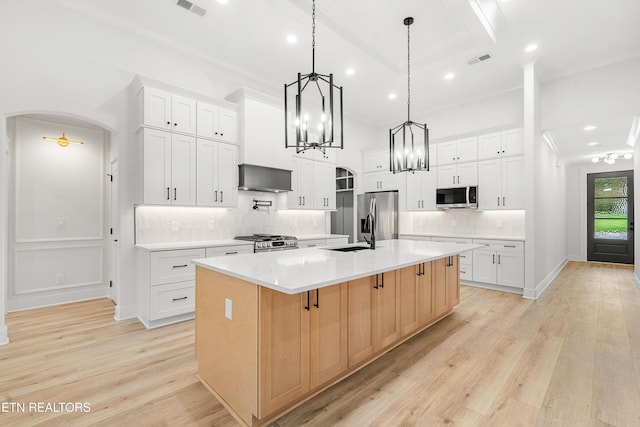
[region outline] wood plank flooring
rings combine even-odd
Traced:
[[[516,295],[463,286],[460,303],[455,313],[340,383],[278,420],[274,425],[283,426],[640,426],[640,298],[631,284],[632,268],[607,264],[570,262],[538,301],[525,300]],[[136,320],[114,322],[112,302],[103,299],[8,314],[10,344],[0,348],[0,425],[5,426],[235,426],[235,421],[196,379],[193,320],[149,331]],[[89,402],[90,412],[28,412],[28,402]],[[27,412],[11,411],[8,402],[25,403]]]

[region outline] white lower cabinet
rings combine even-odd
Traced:
[[[148,329],[194,318],[195,304],[195,265],[190,262],[194,259],[240,253],[253,253],[253,245],[235,245],[209,248],[200,248],[169,250],[154,250],[138,249],[138,318]]]
[[[477,282],[492,284],[517,288],[524,288],[524,242],[520,241],[504,241],[484,240],[474,239],[474,243],[486,245],[481,249],[477,249],[473,251],[473,280]]]
[[[460,279],[463,280],[467,280],[469,281],[474,280],[473,271],[474,273],[473,264],[473,257],[471,252],[461,252],[459,261]],[[430,241],[439,242],[451,242],[465,244],[471,244],[474,239],[466,238],[442,237],[432,237]]]

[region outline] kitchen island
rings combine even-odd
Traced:
[[[328,247],[194,260],[196,267],[196,348],[200,380],[242,425],[265,425],[369,363],[452,312],[459,301],[459,253],[478,248],[478,245],[400,240],[379,241],[375,250],[366,249],[350,252],[335,251]]]

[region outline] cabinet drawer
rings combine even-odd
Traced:
[[[150,301],[150,320],[155,320],[178,315],[195,311],[195,281],[188,281],[156,286],[151,288]]]
[[[473,269],[471,265],[460,265],[460,279],[463,280],[467,280],[472,281],[473,279],[473,275],[472,273]]]
[[[214,247],[206,248],[206,256],[207,258],[220,256],[240,254],[243,253],[253,253],[253,245],[233,245],[235,246],[230,246]]]
[[[205,251],[202,247],[201,249],[176,250],[168,251],[159,251],[150,253],[150,282],[151,286],[190,280],[195,280],[195,267],[191,262],[192,259],[205,258]]]
[[[524,242],[520,241],[510,241],[494,240],[474,239],[474,243],[479,244],[485,245],[487,247],[484,249],[504,251],[523,252],[524,250]]]
[[[300,248],[318,247],[327,245],[326,244],[325,239],[314,239],[310,240],[299,240],[298,243]]]
[[[461,252],[460,255],[460,264],[463,265],[472,265],[473,262],[472,251],[469,251],[465,252]]]

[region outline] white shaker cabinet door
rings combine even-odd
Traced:
[[[218,177],[219,202],[219,206],[224,207],[237,207],[238,183],[238,166],[239,150],[238,146],[224,143],[218,143],[218,161],[217,165]]]
[[[221,108],[218,110],[217,121],[217,130],[219,139],[226,142],[233,143],[237,143],[237,137],[236,133],[237,125],[237,116],[236,112],[228,109]]]
[[[173,134],[171,148],[171,180],[172,186],[171,195],[172,204],[179,205],[196,205],[196,141],[195,137],[183,135]]]
[[[502,144],[503,156],[524,155],[524,136],[522,127],[517,129],[508,130],[502,132]]]
[[[449,188],[456,187],[457,177],[457,169],[456,165],[450,165],[442,166],[442,165],[438,167],[437,176],[437,188]]]
[[[497,257],[495,251],[481,250],[473,250],[473,280],[479,282],[496,284],[497,274],[496,267]]]
[[[187,98],[176,95],[172,95],[171,112],[172,130],[185,133],[192,134],[196,134],[196,101],[192,99]]]
[[[457,162],[464,162],[477,161],[478,157],[478,152],[477,137],[473,137],[465,138],[457,141]]]
[[[456,186],[461,187],[472,186],[476,186],[478,182],[478,162],[470,162],[468,163],[461,163],[457,165],[457,182]]]
[[[146,125],[166,129],[171,129],[173,126],[171,120],[171,108],[172,96],[170,93],[151,88],[145,87],[143,90],[143,123]]]
[[[439,166],[444,165],[455,163],[457,160],[457,141],[449,141],[447,142],[443,142],[438,144],[437,152],[438,164]]]
[[[197,191],[197,206],[218,206],[219,197],[218,182],[218,143],[200,138],[197,142],[197,181],[196,185]]]
[[[143,131],[143,203],[150,204],[171,205],[171,133],[162,131],[145,128]]]
[[[501,187],[502,183],[501,174],[502,164],[500,159],[486,160],[478,162],[478,208],[482,210],[494,210],[501,209],[502,205],[502,196]]]
[[[497,276],[497,284],[499,285],[523,288],[524,286],[524,256],[522,252],[514,252],[510,251],[500,252],[497,252],[498,261]]]
[[[493,133],[482,135],[478,137],[478,160],[490,159],[502,156],[502,145],[501,132]]]
[[[502,205],[503,209],[525,209],[525,195],[524,162],[524,156],[519,156],[502,159],[502,192],[503,196]]]

